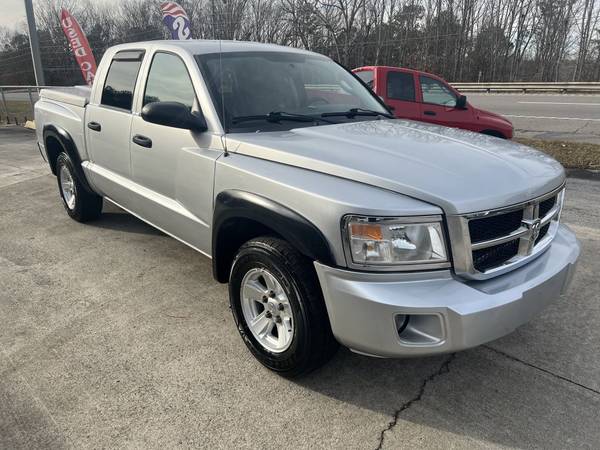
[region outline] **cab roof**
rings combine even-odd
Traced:
[[[301,54],[325,56],[309,51],[285,46],[247,41],[213,40],[194,39],[192,40],[158,40],[121,44],[114,47],[116,51],[140,49],[148,49],[158,47],[165,49],[174,48],[179,48],[193,55],[206,54],[222,52],[266,51],[298,53]]]

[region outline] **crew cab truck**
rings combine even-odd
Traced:
[[[288,377],[302,375],[328,361],[340,343],[359,353],[383,357],[404,357],[457,351],[499,338],[526,322],[567,289],[580,251],[576,236],[559,220],[564,201],[565,171],[554,159],[523,145],[460,130],[393,118],[381,100],[348,71],[320,54],[267,44],[191,40],[142,42],[116,46],[106,51],[91,89],[43,90],[35,108],[38,144],[58,183],[58,189],[68,215],[81,223],[100,218],[103,201],[111,202],[211,258],[215,280],[227,284],[235,325],[248,348],[263,365]]]
[[[506,139],[513,139],[513,127],[511,122],[502,116],[473,106],[467,101],[467,97],[461,94],[441,77],[425,72],[397,67],[379,66],[364,66],[352,71],[390,106],[397,117],[464,129]]]

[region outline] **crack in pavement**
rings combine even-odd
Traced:
[[[529,367],[533,368],[550,375],[560,380],[565,381],[569,383],[589,391],[595,394],[600,395],[600,391],[590,387],[582,384],[558,374],[551,372],[551,371],[527,362],[516,357],[487,345],[483,345],[481,346],[495,353],[505,357],[511,360],[522,364]]]
[[[393,429],[397,424],[401,413],[411,407],[415,403],[421,400],[425,392],[426,386],[432,381],[439,376],[450,372],[449,365],[455,358],[457,353],[452,353],[441,365],[437,371],[427,377],[423,380],[417,395],[403,404],[394,412],[392,420],[389,422],[387,427],[381,431],[378,445],[375,450],[381,450],[383,446],[385,438],[385,433]]]
[[[591,122],[587,121],[585,122],[572,133],[577,134],[589,125],[590,123]]]

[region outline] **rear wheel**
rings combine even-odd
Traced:
[[[311,262],[283,240],[270,237],[261,237],[248,242],[241,247],[234,260],[230,275],[229,292],[233,316],[241,336],[249,349],[262,364],[286,377],[300,376],[318,368],[331,358],[338,346],[332,334],[320,288]]]
[[[79,222],[84,222],[98,218],[102,210],[102,197],[88,191],[79,180],[75,174],[72,162],[67,153],[61,152],[57,159],[56,171],[59,190],[65,209],[70,217]]]

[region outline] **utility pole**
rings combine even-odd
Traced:
[[[33,9],[32,0],[24,0],[29,34],[30,45],[32,56],[34,72],[36,81],[36,85],[41,86],[45,85],[44,76],[39,47],[39,42],[35,20]]]

